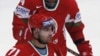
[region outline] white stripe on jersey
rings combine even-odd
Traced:
[[[73,22],[76,23],[81,21],[81,17],[80,12],[77,12],[75,16],[75,18],[71,18],[71,15],[69,14],[68,13],[65,19],[65,23]]]
[[[21,50],[13,47],[10,52],[8,53],[8,55],[17,56],[20,51]],[[15,52],[16,51],[16,52]],[[14,54],[13,53],[14,53]],[[13,54],[13,55],[12,54]]]

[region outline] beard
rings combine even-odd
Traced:
[[[35,39],[37,39],[39,43],[43,44],[47,44],[50,40],[50,38],[49,40],[50,36],[46,38],[49,38],[47,40],[43,40],[43,37],[42,39],[39,33],[38,38]]]
[[[42,44],[47,44],[48,42],[49,41],[44,41],[39,38],[36,40],[40,41],[38,42]]]

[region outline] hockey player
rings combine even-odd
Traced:
[[[56,49],[58,47],[56,46],[52,43],[50,43],[50,41],[51,37],[52,37],[56,34],[57,28],[57,24],[55,20],[51,17],[48,17],[41,14],[37,14],[33,16],[31,16],[31,18],[29,20],[28,24],[28,28],[31,32],[32,38],[32,40],[23,42],[23,44],[20,44],[22,43],[15,45],[11,50],[10,49],[6,55],[7,56],[55,56],[53,55],[61,56],[60,51]],[[58,55],[57,53],[58,51]]]
[[[66,41],[64,37],[64,29],[68,29],[67,30],[69,33],[71,37],[79,52],[80,56],[92,56],[92,50],[91,45],[90,45],[88,40],[85,40],[84,34],[83,33],[84,25],[81,20],[81,17],[80,12],[75,0],[20,0],[20,2],[17,7],[14,13],[13,28],[13,32],[14,38],[20,41],[22,41],[22,39],[25,40],[29,40],[28,38],[24,38],[24,36],[26,36],[30,34],[31,33],[24,33],[27,32],[26,26],[27,22],[31,15],[38,14],[38,13],[41,14],[41,13],[52,17],[55,18],[56,22],[57,20],[58,26],[58,30],[56,35],[52,38],[52,42],[58,46],[59,46],[60,49],[64,56],[66,56],[67,52],[66,43]]]

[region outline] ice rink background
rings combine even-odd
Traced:
[[[87,40],[88,38],[91,42],[91,46],[92,44],[94,56],[100,56],[100,0],[76,0],[80,9],[81,14],[83,22],[84,22],[85,26],[84,33]],[[13,15],[13,11],[14,11],[16,6],[19,1],[20,0],[0,0],[0,56],[5,56],[4,54],[17,42],[13,39],[12,32],[12,25]],[[66,35],[66,36],[68,40],[67,39],[68,45],[67,43],[68,47],[69,47],[76,51],[77,51],[76,47],[74,45],[71,40],[69,35]],[[73,56],[70,54],[68,54],[68,56]],[[68,34],[67,32],[66,34]]]

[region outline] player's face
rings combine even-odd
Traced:
[[[47,7],[51,7],[51,8],[56,6],[58,0],[44,0],[47,6]]]
[[[47,44],[50,40],[53,34],[53,32],[52,27],[47,27],[49,28],[42,28],[39,30],[38,37],[38,41],[43,44]]]

